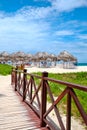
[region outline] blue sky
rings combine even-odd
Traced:
[[[0,52],[5,51],[9,52],[10,53],[17,51],[23,51],[29,53],[35,53],[39,51],[45,51],[49,53],[53,53],[57,55],[62,51],[65,50],[70,52],[77,58],[79,62],[87,62],[87,0],[66,0],[68,1],[62,0],[0,0]]]

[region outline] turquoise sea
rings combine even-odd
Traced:
[[[87,63],[77,63],[77,66],[87,66]]]

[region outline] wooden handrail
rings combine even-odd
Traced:
[[[87,115],[82,106],[74,90],[74,89],[78,89],[79,91],[83,91],[87,92],[87,86],[83,86],[66,82],[63,81],[50,78],[48,78],[48,73],[43,71],[42,76],[40,76],[33,74],[27,73],[27,71],[26,70],[22,71],[20,71],[16,68],[17,69],[12,69],[11,82],[11,83],[14,87],[15,91],[17,91],[19,92],[22,97],[23,95],[23,101],[25,101],[35,112],[40,118],[41,122],[41,126],[43,127],[47,125],[51,129],[56,130],[55,126],[48,120],[48,116],[51,111],[54,110],[55,113],[61,129],[64,130],[71,130],[71,99],[73,98],[74,101],[87,127]],[[67,96],[67,108],[66,127],[65,127],[60,115],[57,105],[66,94]],[[52,93],[50,87],[49,81],[58,84],[60,84],[64,85],[65,88],[60,95],[59,94],[55,101]],[[52,103],[52,104],[47,110],[47,94],[49,95]],[[39,80],[39,85],[37,85],[34,78],[40,79]],[[29,78],[26,77],[29,76]],[[38,95],[40,94],[41,96]],[[36,100],[36,105],[35,103]]]
[[[87,91],[87,86],[83,86],[76,84],[63,81],[50,78],[44,77],[44,81],[45,80],[57,83],[67,86],[69,86],[71,88],[75,88],[83,91]]]

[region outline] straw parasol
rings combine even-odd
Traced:
[[[51,64],[52,66],[56,66],[56,62],[57,62],[57,56],[56,55],[52,53],[49,55],[49,57],[47,60],[50,58]],[[52,64],[53,64],[53,65]]]
[[[26,55],[26,61],[30,62],[31,60],[32,62],[33,55],[29,53],[27,54]]]
[[[57,58],[58,58],[58,59],[63,61],[63,63],[69,63],[66,65],[68,65],[68,68],[71,63],[75,63],[77,62],[77,58],[72,55],[72,54],[67,51],[63,50],[65,51],[61,52],[60,53]],[[73,65],[74,65],[75,64],[73,64]],[[66,66],[66,67],[67,67],[67,66]]]
[[[35,62],[39,62],[39,68],[40,66],[40,65],[42,62],[45,66],[47,63],[46,63],[48,58],[50,58],[50,55],[46,52],[37,52],[33,57],[33,59]],[[43,65],[42,64],[42,66],[43,66]],[[38,63],[37,63],[37,64],[38,64]]]
[[[10,58],[12,62],[22,64],[20,63],[24,62],[25,54],[24,52],[19,51],[15,53],[12,53],[10,56]]]
[[[50,56],[51,60],[53,61],[57,61],[57,56],[55,54],[51,53]]]
[[[1,54],[0,52],[0,58],[3,62],[7,62],[10,58],[9,55],[10,54],[5,51],[4,50]]]
[[[17,61],[23,62],[24,61],[25,53],[20,51],[19,51],[15,53],[15,57]]]
[[[45,60],[46,62],[46,60],[49,56],[50,55],[46,52],[39,52],[35,54],[35,57],[37,57],[38,61]]]
[[[76,61],[77,63],[77,58],[73,56],[73,55],[66,51],[62,51],[64,52],[60,52],[60,55],[59,53],[58,58],[60,58],[60,60],[69,61]]]

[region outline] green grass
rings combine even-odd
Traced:
[[[3,76],[11,74],[12,66],[5,64],[0,64],[0,75],[5,75]]]
[[[84,86],[87,86],[87,72],[78,72],[76,73],[71,73],[55,74],[49,73],[49,76],[48,77],[55,79],[64,81],[72,83],[77,84]],[[87,113],[87,102],[86,104],[87,96],[87,92],[84,92],[80,90],[74,89],[75,92],[79,100],[83,107],[85,112]],[[55,97],[58,97],[59,93],[60,95],[61,93],[65,88],[66,86],[51,82],[49,82],[49,85],[51,89],[52,93]],[[76,106],[72,98],[72,115],[76,116],[74,117],[78,117],[80,116],[79,111],[78,111]],[[58,105],[58,107],[65,112],[66,110],[66,97],[68,96],[65,96]],[[35,74],[41,75],[41,73],[37,73]],[[48,95],[48,99],[50,102],[50,98]]]

